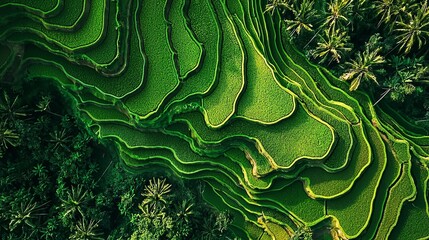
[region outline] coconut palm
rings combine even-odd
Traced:
[[[189,200],[186,199],[181,202],[182,203],[177,205],[176,214],[177,218],[179,221],[183,221],[187,223],[190,221],[190,217],[195,214],[194,213],[192,209],[193,209],[193,203]]]
[[[78,240],[101,240],[104,239],[100,236],[103,234],[99,232],[97,228],[100,221],[96,221],[92,219],[88,220],[90,221],[85,220],[85,218],[81,218],[77,223],[74,228],[74,232],[72,234],[69,238],[69,239]]]
[[[77,212],[84,218],[84,214],[82,210],[82,205],[89,201],[88,191],[87,190],[83,191],[83,186],[81,185],[77,187],[72,186],[71,191],[67,191],[67,199],[64,199],[60,198],[61,202],[62,202],[61,207],[62,207],[64,212],[63,213],[62,217],[64,218],[69,217],[69,216],[74,217]]]
[[[329,29],[329,31],[334,32],[338,29],[340,29],[345,26],[349,24],[350,24],[350,17],[352,13],[352,0],[331,0],[328,4],[328,10],[325,15],[325,20],[323,24],[321,25]]]
[[[166,184],[166,179],[162,179],[162,180],[158,178],[157,179],[153,178],[153,179],[149,180],[149,184],[145,186],[145,190],[143,194],[141,195],[145,197],[142,204],[144,205],[148,205],[150,208],[155,209],[161,208],[165,206],[169,197],[168,194],[170,193],[171,189],[171,184],[167,183]]]
[[[3,95],[1,99],[0,100],[0,118],[5,122],[13,121],[17,119],[17,118],[21,118],[27,116],[27,111],[26,106],[22,106],[20,103],[18,95],[12,100],[9,96],[5,91],[3,91]]]
[[[295,33],[299,36],[302,30],[313,31],[313,27],[312,23],[317,16],[318,16],[317,12],[313,7],[314,5],[314,1],[310,0],[304,0],[299,4],[297,3],[292,6],[290,10],[292,11],[293,15],[293,19],[289,20],[290,19],[285,19],[285,21],[287,25],[287,30],[290,31],[290,34],[292,37]]]
[[[153,220],[156,219],[160,219],[166,215],[165,211],[165,207],[155,208],[150,207],[149,205],[141,203],[138,206],[142,213],[142,216],[147,219]]]
[[[377,36],[372,36],[369,41],[364,52],[359,52],[356,57],[356,59],[346,63],[346,64],[350,68],[339,78],[346,81],[351,81],[350,92],[356,90],[360,85],[362,81],[367,81],[371,80],[378,84],[374,71],[374,67],[380,64],[385,62],[383,57],[378,54],[382,48],[378,46],[376,46],[373,42],[380,38]]]
[[[270,12],[271,15],[273,15],[275,11],[276,10],[283,11],[286,9],[290,9],[290,5],[288,0],[269,0],[266,6],[264,13],[266,12]]]
[[[327,63],[328,65],[335,60],[338,64],[341,59],[346,53],[351,51],[349,43],[350,37],[346,35],[346,32],[342,32],[338,29],[331,33],[328,29],[325,29],[324,34],[320,36],[321,41],[317,43],[317,47],[314,50],[310,51],[311,55],[315,58],[320,58],[319,63]]]
[[[429,36],[429,11],[427,1],[418,6],[414,7],[416,13],[414,14],[410,12],[407,13],[405,21],[401,19],[395,22],[397,27],[393,30],[398,33],[397,34],[396,38],[400,47],[399,50],[404,50],[405,54],[409,53],[413,47],[417,44],[417,48],[419,49],[426,44],[427,39]]]
[[[0,148],[3,150],[8,149],[8,147],[16,147],[19,143],[20,137],[19,139],[19,134],[18,134],[12,130],[7,128],[6,126],[6,122],[2,122],[4,123],[0,124]]]
[[[18,227],[20,226],[22,227],[27,226],[33,229],[37,228],[37,226],[34,220],[39,218],[40,216],[47,215],[46,213],[42,212],[44,208],[47,203],[41,204],[36,203],[38,202],[33,202],[33,199],[31,199],[26,202],[22,202],[19,209],[10,211],[10,218],[9,227],[10,231],[12,231]]]
[[[51,105],[52,99],[51,97],[47,95],[48,96],[43,96],[41,100],[36,104],[36,111],[39,112],[46,112],[50,114],[54,115],[58,117],[62,117],[61,115],[56,113],[52,112],[50,107]]]
[[[377,27],[380,27],[382,23],[389,25],[391,29],[392,28],[395,21],[401,18],[401,14],[406,12],[405,11],[405,3],[407,2],[400,0],[376,0],[374,3],[374,8],[378,17],[380,18]]]
[[[53,143],[53,149],[55,150],[61,147],[67,150],[69,150],[68,144],[71,140],[71,135],[70,137],[65,129],[60,130],[62,131],[56,130],[52,133],[49,134],[50,138],[49,142]]]
[[[393,56],[390,62],[394,75],[390,78],[394,81],[391,82],[414,83],[428,83],[429,77],[429,66],[426,65],[424,57],[416,57],[410,58],[402,56]]]

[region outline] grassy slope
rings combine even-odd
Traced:
[[[29,79],[41,77],[57,81],[75,96],[88,124],[102,137],[117,139],[125,163],[136,168],[161,165],[171,168],[180,176],[191,179],[203,179],[211,186],[206,195],[207,200],[220,209],[229,209],[235,217],[233,225],[238,235],[244,238],[280,239],[301,225],[315,225],[336,219],[345,235],[351,238],[368,237],[381,238],[386,235],[399,239],[409,235],[415,238],[428,236],[427,230],[415,227],[428,221],[427,179],[428,145],[427,131],[411,123],[388,108],[374,109],[366,95],[360,92],[349,94],[347,85],[310,63],[288,42],[284,40],[278,15],[263,14],[263,5],[257,1],[222,1],[200,0],[166,1],[65,1],[63,6],[52,0],[46,6],[16,0],[0,5],[3,32],[0,38],[10,45],[0,47],[4,58],[0,65],[0,73],[25,74]],[[12,47],[22,44],[26,47]]]

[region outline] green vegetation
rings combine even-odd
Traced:
[[[427,193],[429,153],[428,39],[429,35],[429,9],[427,1],[383,0],[269,0],[265,1],[247,0],[106,0],[48,1],[42,4],[35,1],[9,0],[0,4],[0,231],[1,239],[417,239],[428,237],[429,207]]]
[[[2,111],[1,118],[5,131],[1,145],[0,209],[1,239],[158,239],[162,238],[177,239],[201,239],[205,237],[224,237],[232,235],[229,229],[230,215],[226,212],[219,212],[206,205],[202,200],[201,192],[205,188],[202,182],[185,182],[172,175],[167,179],[158,174],[164,173],[160,168],[156,173],[136,174],[124,170],[111,143],[98,141],[85,127],[83,123],[76,119],[78,113],[71,111],[75,108],[64,109],[63,105],[72,104],[70,96],[61,94],[57,87],[45,81],[27,82],[17,93],[3,91],[2,106],[8,105],[13,111],[6,112]],[[198,183],[198,188],[190,187]],[[2,88],[10,88],[2,84]]]
[[[350,82],[350,90],[365,89],[372,97],[375,105],[384,98],[392,105],[399,106],[403,113],[412,115],[417,118],[427,118],[428,107],[428,79],[429,73],[427,52],[429,33],[429,10],[427,1],[413,1],[391,0],[369,1],[334,0],[312,2],[308,0],[292,1],[273,1],[269,0],[266,9],[272,12],[275,5],[285,22],[285,29],[290,35],[285,37],[292,40],[301,51],[306,52],[309,58],[331,69],[342,80]]]

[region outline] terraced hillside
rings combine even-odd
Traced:
[[[306,226],[312,229],[314,238],[381,239],[426,239],[429,235],[429,131],[386,106],[374,108],[368,96],[361,92],[349,93],[347,84],[338,80],[325,70],[311,64],[288,42],[281,41],[283,28],[277,15],[264,14],[265,1],[251,0],[50,0],[42,1],[7,0],[0,2],[0,74],[2,81],[24,78],[29,80],[41,78],[55,81],[75,97],[76,105],[89,127],[102,138],[114,139],[127,166],[134,171],[149,171],[155,168],[171,168],[181,178],[202,180],[208,183],[204,193],[206,200],[219,209],[227,209],[234,215],[233,230],[241,239],[288,239],[298,230]]]

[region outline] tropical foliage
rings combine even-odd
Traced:
[[[378,35],[373,35],[365,46],[366,46],[365,52],[358,52],[356,58],[346,63],[348,69],[340,78],[346,81],[351,81],[350,91],[354,91],[358,88],[362,81],[372,81],[379,85],[374,69],[378,65],[384,63],[384,58],[379,55],[381,48],[377,43],[380,39]]]
[[[194,191],[187,187],[187,183],[175,178],[170,180],[164,177],[157,176],[131,175],[119,166],[118,156],[107,143],[101,143],[75,119],[75,113],[62,107],[66,104],[68,97],[61,95],[55,86],[42,82],[27,85],[18,92],[3,92],[3,108],[8,110],[1,115],[0,141],[2,153],[0,164],[0,239],[94,239],[201,239],[206,233],[206,228],[216,229],[216,236],[232,237],[232,233],[228,229],[231,220],[225,221],[224,213],[214,210],[201,200],[200,191]],[[199,223],[204,219],[214,219],[210,226],[202,227]],[[39,96],[22,97],[31,89],[32,93],[39,90]],[[28,105],[23,111],[22,104]],[[41,96],[41,101],[36,100]]]
[[[270,12],[268,13],[274,14],[275,11],[279,11],[282,12],[291,7],[288,0],[269,0],[266,6],[265,11],[266,12]]]
[[[345,32],[342,32],[338,29],[335,30],[335,34],[331,34],[331,33],[327,28],[320,37],[320,41],[317,43],[317,47],[311,51],[311,55],[315,58],[320,58],[319,63],[324,63],[330,65],[334,60],[336,63],[340,63],[341,58],[343,58],[347,52],[351,51],[348,42],[350,38],[346,34]]]
[[[421,118],[426,115],[425,99],[428,91],[427,68],[429,60],[427,55],[429,32],[429,9],[427,1],[382,0],[371,1],[329,0],[322,9],[316,1],[300,0],[289,4],[287,10],[282,11],[286,30],[292,36],[291,40],[304,52],[318,63],[332,70],[340,79],[350,82],[349,90],[353,91],[359,89],[367,91],[374,97],[373,101],[376,105],[381,101],[391,101],[390,105],[401,105],[400,109],[405,109],[405,114],[411,114],[407,109],[412,109],[412,117]],[[308,34],[301,34],[304,30]]]
[[[429,13],[428,4],[429,3],[425,2],[417,5],[413,5],[409,8],[416,10],[410,12],[406,12],[405,18],[395,21],[396,26],[393,30],[397,32],[396,40],[397,39],[399,46],[399,50],[403,50],[405,54],[410,53],[413,47],[420,49],[427,43],[427,39],[429,36]]]
[[[310,1],[306,0],[307,1],[298,2],[292,5],[289,9],[292,13],[293,18],[289,19],[285,18],[286,26],[287,24],[287,29],[290,33],[293,38],[294,34],[299,35],[304,31],[314,32],[314,23],[317,18],[317,12],[314,8],[314,1]]]

